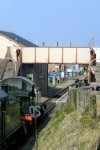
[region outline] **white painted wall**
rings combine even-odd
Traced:
[[[19,45],[13,41],[1,35],[0,36],[0,59],[3,59],[5,57],[8,47],[10,47],[12,57],[14,60],[15,62],[16,60],[16,49],[18,49]]]

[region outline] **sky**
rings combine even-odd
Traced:
[[[86,46],[100,47],[100,0],[0,0],[0,30],[11,32],[13,32],[36,44],[37,44],[42,47],[43,42],[44,42],[46,46],[56,46],[56,45],[58,41],[59,46],[64,46],[68,47],[71,43],[71,46],[88,47]]]

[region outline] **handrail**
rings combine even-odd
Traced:
[[[100,59],[95,59],[91,60],[88,66],[89,69],[90,65],[94,62],[93,61],[97,60],[95,61],[99,60],[100,60]]]
[[[88,70],[90,73],[90,69],[91,67],[95,67],[97,66],[92,64],[94,60],[95,61],[100,60],[100,59],[94,59],[92,60],[91,60],[89,65],[88,66]],[[90,74],[89,76],[89,83],[90,81]],[[96,61],[96,63],[97,63],[97,62]]]

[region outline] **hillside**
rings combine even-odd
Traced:
[[[87,111],[81,113],[74,111],[73,112],[71,108],[64,107],[63,109],[59,111],[56,115],[50,122],[47,126],[47,127],[42,130],[42,131],[38,136],[38,150],[97,150],[97,148],[100,136],[100,123],[99,118],[93,119],[95,118],[90,117],[90,116]],[[37,147],[34,147],[33,150],[37,150]]]

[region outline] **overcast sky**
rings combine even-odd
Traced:
[[[32,42],[36,43],[41,46],[44,40],[46,46],[55,46],[57,41],[58,41],[60,46],[69,46],[71,41],[72,46],[82,46],[87,47],[91,42],[91,46],[100,47],[100,0],[0,0],[0,30],[11,32],[13,32],[23,37]],[[93,36],[95,39],[90,42]]]

